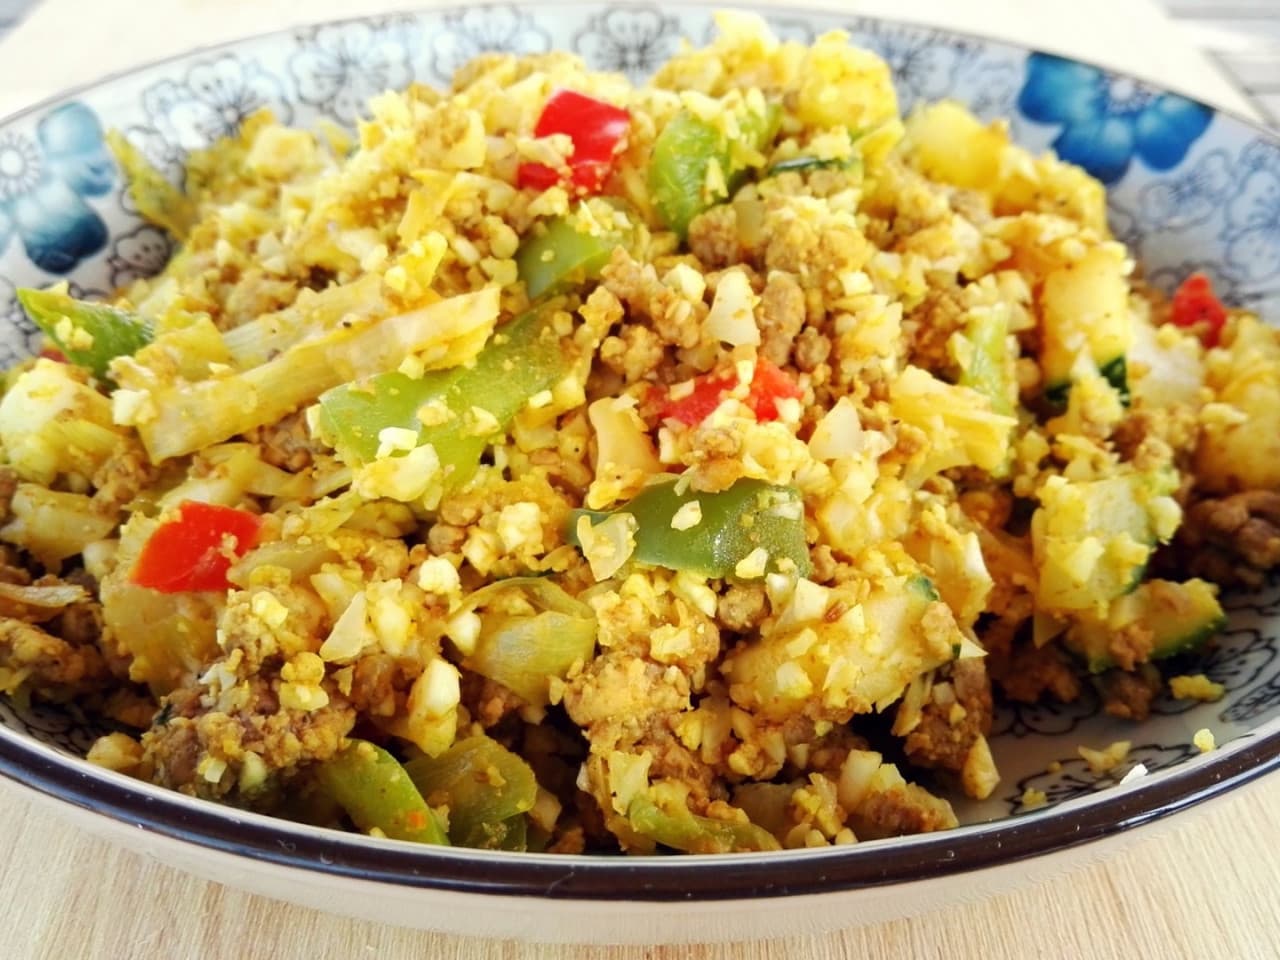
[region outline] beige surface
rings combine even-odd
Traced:
[[[6,782],[0,795],[0,958],[57,960],[229,958],[252,960],[451,957],[472,960],[602,956],[624,958],[886,957],[1059,957],[1262,958],[1280,954],[1280,777],[1223,802],[1201,815],[1180,818],[1161,835],[1061,882],[924,917],[813,939],[722,948],[595,951],[516,945],[429,935],[341,919],[247,895],[192,878],[79,834]],[[47,0],[0,49],[0,113],[115,69],[190,47],[300,20],[316,20],[374,6],[357,0],[313,0],[304,6],[283,0]],[[1242,109],[1240,98],[1147,0],[1077,0],[999,5],[994,0],[863,0],[857,8],[1000,35],[1126,67],[1223,105]],[[375,6],[422,6],[421,0],[381,0]]]
[[[1107,862],[1071,873],[1053,883],[909,920],[859,928],[824,937],[730,946],[590,949],[515,944],[428,934],[342,919],[248,895],[196,879],[101,842],[78,835],[6,784],[0,791],[0,822],[7,853],[0,861],[0,932],[5,960],[191,960],[196,957],[235,960],[434,960],[510,960],[611,958],[615,960],[751,960],[768,957],[877,960],[928,958],[999,960],[1040,958],[1158,958],[1162,960],[1260,960],[1280,954],[1280,912],[1276,907],[1280,879],[1280,778],[1274,777],[1237,796],[1180,817],[1153,839],[1144,840]]]

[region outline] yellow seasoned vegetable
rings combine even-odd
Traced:
[[[456,366],[474,357],[490,334],[498,314],[498,292],[491,288],[378,322],[352,328],[344,327],[295,344],[282,354],[240,374],[217,375],[194,383],[164,383],[152,372],[123,360],[118,372],[128,413],[120,419],[135,427],[154,462],[190,453],[245,431],[276,421],[314,400],[326,390],[358,378],[397,368],[406,361],[416,361],[424,369]]]
[[[505,851],[726,854],[833,845],[956,826],[952,798],[1004,796],[992,727],[998,704],[1069,700],[1096,689],[1111,714],[1141,719],[1168,672],[1204,673],[1194,661],[1224,626],[1223,590],[1264,583],[1280,565],[1280,335],[1260,318],[1219,304],[1202,276],[1166,303],[1106,223],[1106,191],[1087,171],[1015,144],[1009,127],[948,100],[901,115],[889,64],[836,31],[809,43],[775,38],[758,16],[728,14],[709,47],[684,46],[645,83],[589,69],[572,55],[489,54],[459,68],[448,87],[379,92],[355,131],[289,129],[264,112],[187,161],[180,191],[119,137],[113,143],[141,213],[180,243],[163,271],[88,305],[57,287],[19,297],[51,340],[43,357],[9,370],[0,404],[0,692],[73,705],[116,731],[90,758],[187,794],[388,838]]]
[[[1002,164],[1008,142],[1007,132],[1000,124],[983,125],[964,106],[952,101],[944,101],[923,107],[912,114],[906,124],[906,146],[917,166],[926,176],[964,188],[992,191],[997,188],[1002,178]]]
[[[85,375],[69,365],[42,359],[19,376],[0,401],[0,439],[9,463],[21,478],[48,486],[60,477],[82,488],[109,458],[126,436],[126,431],[113,424],[111,402],[86,381]]]
[[[1196,451],[1196,470],[1205,487],[1216,492],[1280,488],[1280,346],[1272,330],[1253,318],[1243,316],[1238,323],[1229,346],[1209,354],[1206,381],[1217,403],[1204,414],[1205,428]]]
[[[1043,324],[1040,360],[1047,389],[1051,396],[1056,393],[1064,395],[1068,384],[1080,375],[1082,363],[1084,372],[1095,371],[1101,373],[1120,391],[1125,392],[1125,360],[1133,341],[1133,324],[1129,307],[1128,266],[1122,247],[1112,244],[1095,248],[1078,261],[1061,266],[1046,276],[1042,296]]]
[[[1074,483],[1061,478],[1050,478],[1040,490],[1041,506],[1032,520],[1032,538],[1039,570],[1037,601],[1041,609],[1054,612],[1104,607],[1111,599],[1132,588],[1140,578],[1156,542],[1169,540],[1180,517],[1180,509],[1172,497],[1172,478],[1169,474],[1146,475],[1126,473],[1104,479]]]

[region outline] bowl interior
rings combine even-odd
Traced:
[[[304,126],[327,120],[351,127],[369,96],[416,81],[445,85],[454,69],[482,51],[574,50],[594,68],[622,71],[638,81],[678,49],[682,36],[702,41],[712,33],[711,7],[534,3],[458,8],[353,20],[269,35],[170,59],[34,107],[0,125],[0,363],[30,354],[39,336],[16,302],[14,289],[67,279],[78,297],[99,294],[160,270],[173,248],[166,234],[140,220],[102,140],[104,129],[121,129],[175,180],[187,153],[237,129],[246,116],[266,106],[283,120]],[[763,13],[779,37],[806,40],[838,27],[883,56],[892,67],[903,108],[948,96],[960,100],[985,119],[1007,118],[1014,139],[1037,152],[1053,146],[1107,182],[1113,231],[1133,249],[1149,282],[1168,292],[1192,271],[1208,272],[1225,301],[1280,319],[1280,140],[1255,127],[1125,76],[999,43],[909,25],[790,10]],[[1225,699],[1211,705],[1163,698],[1139,727],[1105,716],[1091,694],[1072,704],[1000,709],[992,743],[1004,780],[989,801],[957,805],[962,821],[973,824],[1019,815],[1026,788],[1042,790],[1051,806],[1104,792],[1140,763],[1149,774],[1215,761],[1191,744],[1195,731],[1208,728],[1226,754],[1251,739],[1280,739],[1280,581],[1254,594],[1227,596],[1231,625],[1207,659],[1191,667],[1225,686]],[[98,732],[73,709],[0,699],[0,733],[41,741],[67,757],[81,757]],[[1133,741],[1128,760],[1107,774],[1092,773],[1076,751],[1079,744],[1100,748],[1120,739]],[[1061,104],[1082,102],[1081,90],[1091,91],[1086,105],[1068,113]]]

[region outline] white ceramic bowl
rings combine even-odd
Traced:
[[[97,733],[72,711],[0,701],[0,772],[45,796],[89,829],[206,877],[328,910],[442,930],[550,940],[605,941],[687,941],[786,935],[887,918],[1008,888],[1098,855],[1116,838],[1257,778],[1280,765],[1280,584],[1252,596],[1229,597],[1231,626],[1200,668],[1228,690],[1219,704],[1159,701],[1150,720],[1136,727],[1101,715],[1097,701],[1001,710],[992,744],[1005,781],[989,801],[959,806],[963,826],[951,832],[819,850],[719,857],[614,858],[509,854],[405,845],[275,820],[199,801],[90,766],[80,758]],[[105,127],[123,128],[160,168],[176,173],[186,153],[232,131],[249,112],[270,105],[282,119],[305,125],[324,117],[350,125],[369,95],[416,80],[444,83],[454,68],[484,50],[574,49],[594,67],[621,70],[639,80],[674,51],[681,35],[700,40],[709,34],[711,6],[522,5],[478,6],[355,20],[274,34],[177,57],[56,98],[0,123],[0,361],[22,357],[38,339],[14,298],[14,289],[68,278],[82,296],[108,290],[160,269],[172,249],[166,235],[138,219],[101,137]],[[1193,270],[1208,272],[1227,301],[1280,317],[1280,139],[1239,119],[1094,67],[990,41],[911,26],[790,10],[766,17],[783,37],[807,39],[840,26],[892,64],[903,106],[948,95],[968,103],[984,118],[1009,117],[1015,139],[1036,150],[1052,146],[1108,183],[1114,231],[1138,253],[1152,282],[1168,291]],[[1134,741],[1128,761],[1110,774],[1093,775],[1076,753],[1079,744],[1101,747],[1119,738]],[[1190,742],[1199,728],[1212,730],[1220,747],[1203,757]],[[1019,803],[1027,786],[1045,791],[1048,806],[1024,812]],[[1140,762],[1147,775],[1118,784]]]

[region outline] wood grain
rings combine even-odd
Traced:
[[[1161,960],[1260,960],[1280,954],[1280,916],[1275,895],[1280,886],[1280,778],[1273,777],[1241,793],[1157,826],[1158,833],[1108,860],[1025,890],[909,920],[852,929],[824,937],[720,946],[583,948],[508,943],[419,932],[342,918],[246,894],[195,878],[83,834],[47,812],[33,795],[6,782],[0,790],[0,834],[7,850],[0,862],[0,952],[6,960],[123,960],[222,958],[238,960],[427,960],[586,960],[589,956],[623,960],[762,960],[767,957],[857,958],[1064,958],[1155,957]]]

